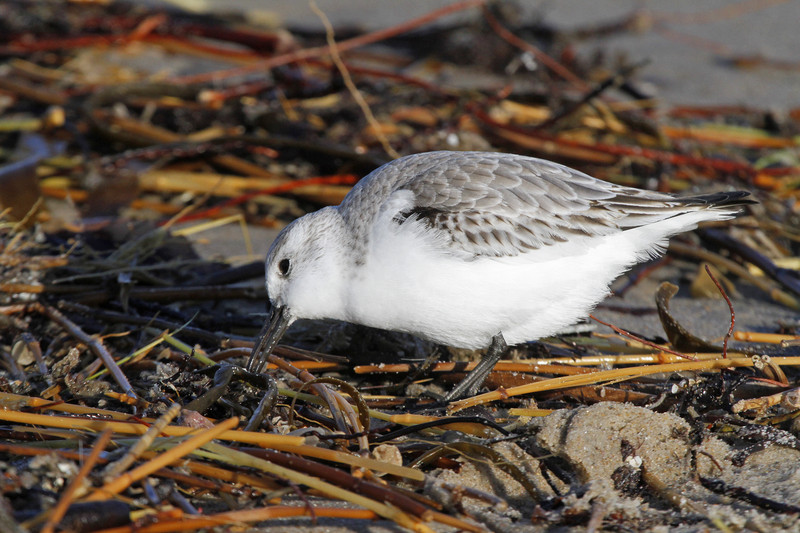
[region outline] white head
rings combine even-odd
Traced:
[[[257,372],[262,369],[269,354],[289,325],[298,318],[343,318],[344,306],[342,295],[345,256],[343,251],[347,249],[343,220],[335,207],[328,207],[298,219],[285,228],[272,244],[266,259],[266,283],[268,295],[272,306],[271,316],[262,331],[248,363],[248,369]]]
[[[296,220],[282,231],[271,246],[266,259],[266,287],[272,307],[285,307],[292,318],[338,318],[342,304],[341,293],[345,243],[343,222],[336,207],[328,207]]]

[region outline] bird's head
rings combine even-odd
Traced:
[[[347,245],[344,235],[343,222],[335,207],[328,207],[298,219],[285,228],[274,241],[267,255],[265,267],[267,292],[271,305],[271,315],[250,358],[248,369],[258,371],[288,326],[298,318],[339,318],[343,304],[341,291]]]

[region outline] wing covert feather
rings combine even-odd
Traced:
[[[707,197],[681,198],[666,194],[619,186],[599,180],[580,172],[552,162],[518,155],[481,152],[431,152],[398,159],[378,169],[360,181],[338,208],[346,221],[360,235],[366,235],[365,226],[371,224],[381,207],[394,192],[404,190],[413,192],[414,204],[410,209],[393,215],[393,222],[400,224],[421,224],[432,231],[443,232],[453,252],[475,256],[514,256],[581,236],[601,236],[643,225],[708,206]]]

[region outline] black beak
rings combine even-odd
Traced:
[[[292,321],[290,314],[285,306],[273,307],[269,319],[265,324],[260,333],[247,364],[247,370],[251,372],[260,373],[266,365],[268,357]]]

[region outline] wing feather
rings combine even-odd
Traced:
[[[605,235],[648,224],[683,213],[720,205],[747,203],[744,193],[726,193],[686,198],[614,185],[549,161],[517,155],[480,152],[432,152],[402,158],[383,166],[362,180],[345,199],[339,208],[342,215],[358,235],[366,235],[365,226],[369,225],[393,193],[409,190],[413,196],[413,206],[392,216],[395,224],[416,224],[444,235],[444,240],[454,253],[476,256],[514,256],[578,237]]]

